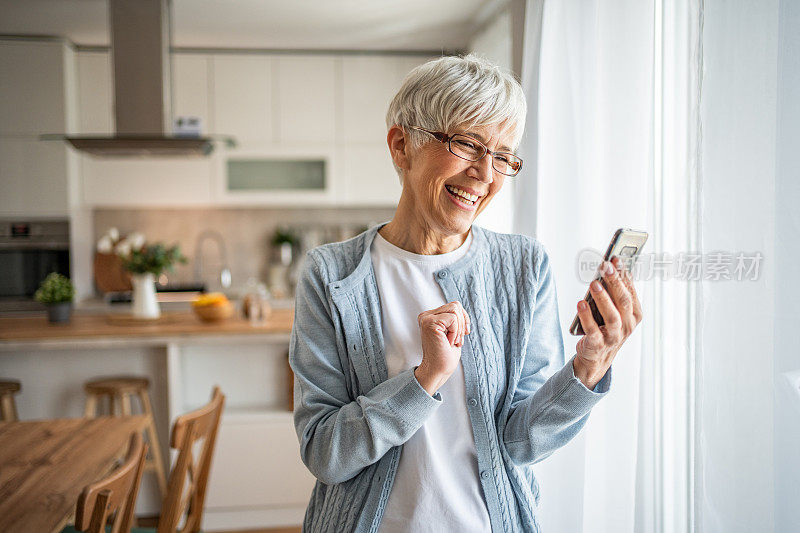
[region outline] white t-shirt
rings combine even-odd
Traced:
[[[479,477],[476,449],[466,404],[464,368],[460,365],[439,390],[443,402],[425,423],[403,446],[397,472],[379,529],[380,533],[457,531],[461,533],[486,532],[491,530],[489,515]],[[370,252],[381,300],[383,334],[389,378],[422,362],[421,338],[417,318],[421,312],[437,308],[448,302],[435,280],[433,273],[463,257],[467,252],[472,240],[472,231],[457,250],[437,255],[420,255],[409,252],[391,244],[378,233],[371,246]]]

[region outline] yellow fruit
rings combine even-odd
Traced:
[[[193,299],[192,305],[196,307],[215,306],[222,306],[228,304],[228,298],[222,293],[217,292],[213,293],[208,293],[199,295],[194,301]]]

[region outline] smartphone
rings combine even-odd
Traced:
[[[614,256],[618,256],[627,270],[631,271],[648,237],[648,233],[625,228],[619,228],[615,232],[602,260],[607,261]],[[604,319],[592,297],[591,292],[588,288],[584,299],[588,304],[595,320],[599,326],[604,325]],[[569,330],[572,335],[585,335],[577,312]],[[599,268],[595,275],[593,280],[600,280],[604,288],[607,288]]]

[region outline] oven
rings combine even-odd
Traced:
[[[43,309],[43,306],[33,299],[34,294],[42,280],[51,272],[57,272],[70,277],[69,221],[57,219],[18,220],[0,219],[0,312],[7,312]]]

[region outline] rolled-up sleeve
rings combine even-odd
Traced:
[[[537,290],[529,340],[525,351],[520,380],[515,391],[503,434],[503,441],[512,460],[518,465],[531,464],[541,461],[571,440],[585,424],[592,408],[609,390],[611,383],[611,368],[591,391],[575,376],[572,362],[574,357],[565,364],[564,346],[559,317],[555,284],[546,250],[537,241],[534,254],[537,276]]]
[[[411,368],[379,384],[363,395],[352,398],[348,390],[342,354],[344,346],[338,342],[332,316],[319,266],[313,254],[308,253],[296,290],[295,317],[289,346],[289,362],[294,374],[294,424],[300,444],[301,458],[313,475],[325,484],[341,483],[355,476],[364,468],[376,462],[391,448],[405,443],[423,424],[442,401],[438,392],[433,397],[421,386]]]

